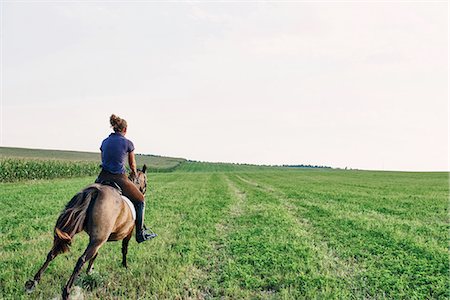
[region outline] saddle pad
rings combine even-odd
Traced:
[[[122,195],[123,200],[127,203],[132,213],[133,220],[136,220],[136,212],[135,208],[133,204],[127,197]]]

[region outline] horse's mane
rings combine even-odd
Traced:
[[[65,208],[60,215],[56,223],[54,233],[54,246],[58,253],[63,253],[69,251],[69,247],[73,236],[77,233],[83,230],[86,218],[91,202],[96,199],[99,191],[99,185],[95,184],[89,186],[74,196],[65,207]]]

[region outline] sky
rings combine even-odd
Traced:
[[[189,1],[185,2],[133,1],[1,1],[1,79],[0,146],[89,151],[98,151],[102,140],[110,134],[109,117],[113,112],[128,121],[128,139],[133,141],[137,153],[179,157],[200,161],[268,164],[307,164],[378,170],[431,171],[449,171],[448,30],[448,2],[377,2],[335,1],[321,2]]]

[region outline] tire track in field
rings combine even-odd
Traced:
[[[419,289],[427,285],[418,280],[414,280],[416,272],[415,262],[422,263],[428,257],[432,257],[436,263],[429,264],[429,268],[439,270],[438,261],[442,262],[441,265],[445,265],[446,258],[448,253],[446,248],[441,247],[437,250],[430,250],[417,240],[409,240],[409,235],[390,229],[388,230],[382,226],[390,221],[391,225],[400,223],[397,218],[389,218],[371,210],[368,215],[367,212],[357,212],[339,208],[338,213],[341,219],[345,219],[359,222],[359,226],[353,225],[355,230],[361,233],[362,238],[364,238],[362,233],[371,234],[378,231],[382,234],[380,240],[373,241],[369,240],[363,247],[377,250],[377,247],[386,245],[390,251],[394,251],[407,252],[406,256],[398,258],[399,260],[398,264],[403,264],[414,269],[405,271],[402,274],[403,278],[410,276],[412,283],[408,285],[408,289]],[[388,261],[373,259],[369,258],[365,260],[356,261],[352,259],[341,259],[332,251],[329,253],[336,258],[335,265],[346,268],[346,275],[350,276],[348,281],[350,290],[354,293],[363,298],[380,298],[391,297],[389,293],[390,289],[383,286],[379,286],[371,284],[368,287],[367,282],[375,282],[382,279],[381,275],[373,274],[371,265],[376,265],[378,269],[392,270]],[[238,176],[242,182],[253,186],[265,192],[273,194],[282,202],[287,204],[286,208],[292,207],[294,212],[292,215],[296,218],[295,211],[309,210],[311,208],[317,208],[327,210],[334,208],[322,203],[316,203],[311,199],[300,199],[301,208],[291,204],[294,199],[287,196],[283,191],[277,190],[267,184],[262,184],[256,181]],[[317,234],[314,234],[315,225],[309,224],[306,219],[305,225],[311,227],[312,238],[319,241],[320,245],[327,245],[326,241]],[[434,276],[447,273],[448,269],[442,273],[434,271],[423,274]],[[303,219],[298,221],[298,224],[303,224]],[[369,219],[364,219],[362,216],[369,217]],[[409,260],[413,261],[412,265]],[[375,286],[376,290],[372,290]],[[334,230],[330,228],[327,230]]]
[[[233,201],[224,212],[224,218],[215,224],[216,234],[218,238],[215,240],[211,241],[213,251],[209,255],[208,260],[212,263],[201,271],[205,274],[218,274],[219,277],[208,275],[211,284],[206,283],[201,289],[201,293],[198,299],[223,298],[225,293],[222,286],[218,288],[214,287],[223,280],[223,274],[222,270],[225,265],[228,258],[225,249],[227,246],[227,237],[232,230],[233,225],[231,224],[233,219],[239,218],[243,213],[243,208],[246,197],[245,192],[239,190],[233,182],[225,175],[221,175],[220,178],[225,182]]]
[[[227,215],[232,218],[236,218],[242,215],[243,211],[242,206],[245,201],[246,197],[245,192],[239,190],[234,183],[230,180],[228,176],[223,175],[222,179],[225,181],[232,196],[236,200],[228,209]],[[222,235],[226,234],[230,229],[230,224],[229,220],[222,220],[222,222],[216,224],[216,230]]]
[[[354,282],[348,279],[358,276],[362,271],[356,262],[341,259],[333,249],[328,246],[327,242],[319,238],[314,232],[314,228],[307,219],[301,218],[295,213],[300,210],[291,203],[284,193],[267,184],[262,184],[253,180],[236,175],[238,179],[246,184],[253,186],[278,199],[283,206],[289,219],[295,226],[294,232],[308,244],[316,252],[323,263],[325,274],[329,272],[336,275],[339,278],[344,279],[348,282]],[[349,287],[354,291],[355,287]]]
[[[347,203],[342,203],[338,208],[340,217],[360,222],[361,222],[370,229],[380,229],[383,223],[394,227],[401,226],[417,226],[415,227],[426,226],[421,222],[420,222],[391,215],[388,216],[375,210],[367,210],[360,212],[347,209],[352,207]],[[394,240],[410,240],[414,241],[414,245],[419,248],[423,248],[424,244],[432,245],[433,247],[440,248],[443,253],[448,250],[437,241],[437,239],[433,234],[433,239],[426,238],[421,236],[398,232],[394,230],[387,230],[386,232],[390,234]],[[271,186],[264,184],[236,175],[240,180],[261,189],[266,192],[276,194],[281,199],[285,199],[288,206],[292,206],[296,210],[300,210],[300,207],[295,207],[290,204],[290,200],[294,200],[285,195],[284,192],[277,190]],[[336,209],[336,207],[328,206],[319,202],[314,202],[309,199],[302,199],[304,209],[315,207],[326,210],[332,209]],[[336,203],[333,199],[330,199],[333,205]]]
[[[242,213],[242,208],[244,201],[245,203],[246,196],[245,192],[242,191],[238,189],[234,183],[228,178],[230,177],[226,177],[225,179],[228,186],[230,190],[237,200],[237,201],[230,209],[230,215],[235,218],[235,217],[239,217]]]
[[[257,187],[267,192],[274,193],[272,192],[276,192],[275,191],[272,187],[264,185],[261,184],[251,180],[247,179],[244,178],[238,175],[236,175],[237,178],[242,181],[246,183],[255,187]]]

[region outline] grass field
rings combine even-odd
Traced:
[[[270,171],[284,169],[280,167],[261,166],[257,165],[241,164],[219,163],[200,162],[190,161],[186,161],[179,165],[174,171],[181,172],[245,172],[266,171]]]
[[[128,270],[121,267],[120,243],[109,243],[102,247],[92,275],[82,275],[77,283],[86,299],[341,299],[445,299],[449,298],[448,229],[448,173],[416,173],[316,170],[231,171],[221,172],[217,166],[204,166],[203,173],[198,165],[180,167],[180,172],[149,174],[146,221],[159,235],[156,239],[142,244],[130,243]],[[51,299],[59,295],[77,260],[86,246],[87,234],[78,234],[70,253],[57,258],[44,275],[34,294],[26,295],[23,289],[24,282],[33,276],[42,263],[52,243],[52,230],[58,214],[74,193],[93,181],[94,176],[72,179],[40,180],[15,183],[0,183],[0,299]]]

